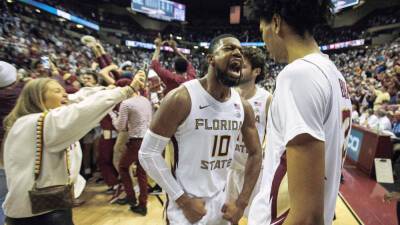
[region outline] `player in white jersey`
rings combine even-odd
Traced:
[[[341,168],[351,124],[351,104],[345,80],[327,55],[322,54],[313,36],[314,27],[324,21],[330,10],[331,0],[250,0],[251,14],[257,16],[260,21],[260,30],[268,52],[275,61],[288,64],[277,77],[276,87],[269,111],[267,126],[267,144],[263,166],[262,178],[260,190],[254,199],[250,208],[248,220],[249,225],[283,224],[288,225],[332,225],[340,181]]]
[[[270,93],[263,88],[257,86],[256,84],[263,80],[265,76],[265,62],[266,64],[265,56],[259,48],[245,47],[243,49],[244,62],[242,70],[243,77],[240,85],[236,88],[240,95],[249,102],[255,115],[256,125],[260,141],[263,143],[265,139],[267,116],[268,107],[272,97]],[[233,160],[229,171],[227,189],[226,187],[228,199],[236,199],[238,196],[244,183],[244,171],[247,160],[247,150],[242,140],[242,136],[240,134],[236,145]],[[260,179],[259,179],[253,191],[249,204],[250,205],[253,197],[258,191],[259,184]],[[248,212],[248,206],[245,211],[244,215],[247,216]]]
[[[169,93],[164,99],[155,115],[149,130],[145,136],[139,154],[140,162],[151,177],[166,191],[168,196],[167,217],[169,224],[180,225],[194,224],[203,225],[220,225],[229,223],[237,224],[245,209],[257,180],[261,166],[261,147],[256,128],[254,114],[248,102],[241,99],[239,94],[232,87],[238,85],[242,76],[241,70],[243,63],[242,51],[239,40],[231,35],[222,35],[213,39],[210,45],[208,59],[209,66],[207,74],[204,78],[187,82]],[[241,131],[243,138],[249,153],[245,173],[245,178],[246,185],[235,201],[225,201],[224,189],[226,185],[228,169],[231,165],[237,138]],[[161,155],[166,144],[172,136],[175,152],[175,158],[174,175],[169,170]]]

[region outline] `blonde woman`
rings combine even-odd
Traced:
[[[4,119],[4,126],[6,130],[6,135],[4,147],[4,163],[7,180],[8,192],[3,206],[6,217],[7,225],[37,225],[73,225],[71,209],[65,210],[54,210],[40,215],[32,213],[31,204],[28,193],[32,188],[34,183],[34,171],[36,144],[35,142],[37,121],[44,112],[48,112],[44,120],[43,129],[43,158],[40,176],[37,182],[38,188],[67,184],[68,178],[65,149],[69,148],[71,152],[78,151],[79,145],[77,141],[98,124],[101,119],[118,103],[130,97],[134,91],[143,87],[144,73],[140,73],[135,76],[134,81],[127,87],[108,90],[99,90],[102,88],[85,89],[73,95],[67,95],[64,89],[57,81],[46,78],[35,79],[27,84],[22,91],[16,105],[10,114]]]

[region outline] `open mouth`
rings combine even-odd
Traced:
[[[62,99],[61,102],[62,105],[66,105],[68,103],[68,99]]]
[[[235,58],[233,59],[229,62],[228,69],[233,75],[239,77],[241,73],[242,65],[242,60],[238,58]]]

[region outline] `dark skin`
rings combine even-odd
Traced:
[[[288,186],[290,198],[290,211],[283,225],[295,225],[299,224],[306,225],[324,225],[324,184],[325,160],[324,143],[308,134],[300,134],[293,138],[287,145],[287,166]],[[319,53],[318,45],[311,34],[307,33],[302,37],[295,33],[291,27],[286,23],[280,15],[275,14],[270,22],[262,19],[260,20],[260,30],[267,49],[273,59],[278,62],[290,63],[311,53]]]
[[[261,161],[262,159],[260,142],[255,124],[254,114],[251,107],[248,102],[242,99],[244,110],[244,121],[241,130],[243,136],[243,140],[248,150],[248,159],[246,164],[244,186],[237,200],[233,202],[226,202],[221,211],[224,213],[223,218],[229,221],[233,224],[237,224],[242,216],[258,178],[261,167]],[[227,68],[227,65],[239,63],[243,65],[243,57],[241,51],[240,43],[236,38],[222,38],[212,54],[208,56],[209,67],[207,75],[200,80],[202,87],[212,96],[220,102],[224,102],[230,99],[231,95],[231,91],[230,87],[224,86],[216,77],[216,68]],[[190,96],[185,87],[182,86],[168,93],[154,117],[150,126],[150,130],[155,133],[165,137],[170,137],[174,135],[178,127],[187,117],[190,114],[191,104]],[[176,200],[176,202],[189,222],[194,223],[200,220],[207,212],[204,200],[200,198],[192,198],[185,193]],[[238,75],[234,70],[226,73],[232,76]]]

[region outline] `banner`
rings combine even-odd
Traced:
[[[347,148],[347,154],[353,161],[358,162],[361,148],[363,141],[364,134],[362,132],[355,129],[351,129],[350,137],[349,138]]]

